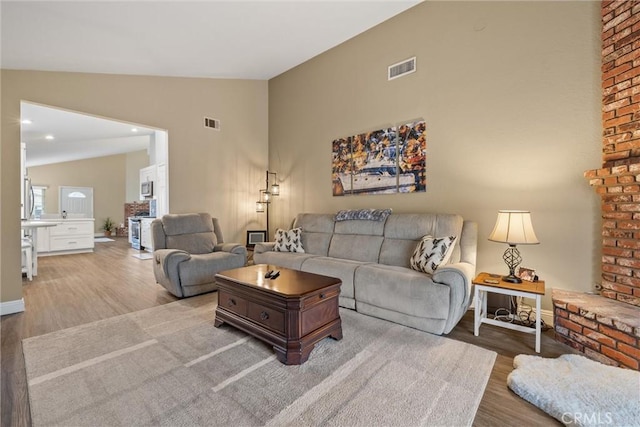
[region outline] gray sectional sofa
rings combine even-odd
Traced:
[[[336,221],[333,214],[305,214],[296,216],[292,227],[302,227],[302,243],[305,253],[275,252],[273,242],[255,244],[253,261],[257,264],[268,264],[335,277],[342,280],[340,305],[365,314],[391,321],[435,334],[448,334],[462,317],[470,305],[472,280],[475,273],[477,238],[477,225],[455,214],[391,214],[384,221],[361,220]],[[417,244],[425,234],[438,237],[454,235],[458,237],[448,264],[440,266],[433,275],[416,271],[410,268],[410,258]]]

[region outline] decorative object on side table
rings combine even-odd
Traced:
[[[509,275],[502,277],[503,281],[511,283],[522,283],[522,279],[516,276],[515,271],[516,267],[521,263],[522,258],[515,245],[532,244],[538,244],[539,242],[534,232],[531,220],[531,215],[529,211],[513,210],[500,210],[493,230],[489,237],[490,241],[502,243],[507,243],[509,246],[505,251],[503,255],[504,260],[509,269]]]
[[[520,267],[518,270],[517,277],[525,281],[537,281],[537,277],[534,269],[524,268],[526,267]]]

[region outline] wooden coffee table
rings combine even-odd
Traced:
[[[339,341],[342,337],[341,320],[339,314],[338,303],[341,281],[335,278],[268,265],[262,264],[219,272],[215,277],[219,288],[215,324],[217,328],[225,322],[273,346],[278,359],[283,363],[289,365],[299,365],[307,360],[316,343],[328,336]],[[270,270],[280,271],[280,275],[275,279],[265,279],[265,274]]]

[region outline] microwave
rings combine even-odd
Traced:
[[[153,183],[152,181],[148,181],[146,182],[142,182],[141,184],[141,188],[140,192],[141,196],[145,197],[149,197],[153,196]]]

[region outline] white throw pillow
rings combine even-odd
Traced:
[[[294,229],[287,231],[281,229],[277,229],[275,233],[275,245],[274,250],[281,252],[292,252],[303,253],[305,252],[302,245],[301,235],[302,233],[302,228],[294,228]]]
[[[451,236],[440,238],[436,238],[428,235],[423,237],[416,247],[410,260],[410,264],[412,269],[426,273],[433,274],[438,267],[447,263],[453,251],[454,245],[456,240],[456,236]]]

